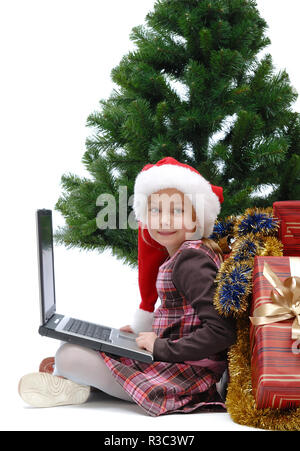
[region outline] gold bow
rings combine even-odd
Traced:
[[[274,288],[271,292],[272,303],[267,303],[255,309],[253,315],[250,319],[253,325],[257,326],[290,319],[296,317],[292,325],[292,339],[300,339],[300,257],[290,257],[291,278],[290,276],[283,282],[280,280],[265,260],[264,265],[263,274]]]

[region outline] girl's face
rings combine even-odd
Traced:
[[[158,191],[148,196],[147,226],[150,236],[162,245],[166,247],[170,255],[175,252],[186,239],[186,233],[193,233],[196,229],[196,213],[189,198],[180,191],[173,188],[166,188]]]

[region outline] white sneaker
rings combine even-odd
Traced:
[[[24,376],[20,379],[18,390],[20,396],[25,402],[34,407],[51,407],[64,405],[79,404],[86,402],[90,394],[90,387],[88,386],[80,385],[70,380],[66,379],[47,373],[37,372],[39,373],[31,373]]]

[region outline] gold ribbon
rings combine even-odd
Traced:
[[[290,259],[291,277],[289,277],[282,282],[272,270],[265,260],[264,265],[263,274],[269,282],[274,288],[271,292],[271,296],[272,302],[260,306],[253,311],[253,317],[250,317],[252,324],[256,326],[268,324],[285,320],[295,318],[292,327],[292,339],[300,339],[300,257],[289,257]]]

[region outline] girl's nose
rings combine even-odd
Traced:
[[[164,228],[170,228],[171,224],[171,219],[169,214],[162,214],[161,217],[161,227]]]

